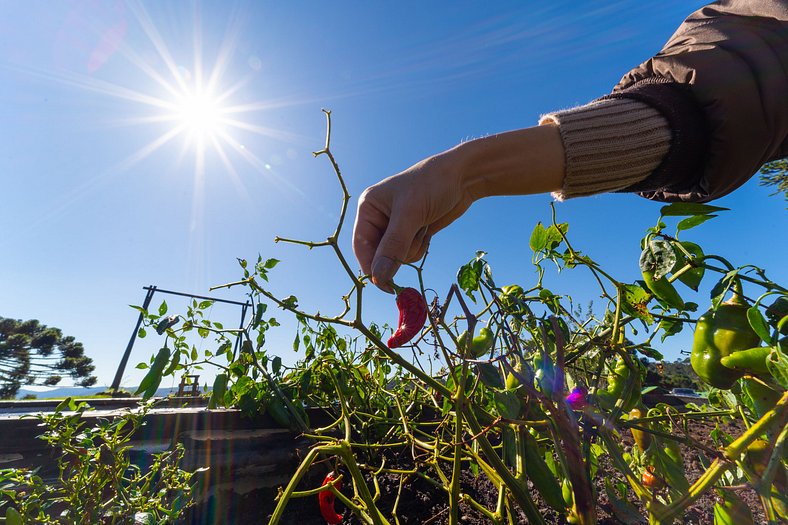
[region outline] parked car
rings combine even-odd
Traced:
[[[683,397],[699,397],[697,398],[703,397],[696,392],[692,389],[688,388],[675,388],[671,390],[671,395]]]

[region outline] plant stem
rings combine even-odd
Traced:
[[[715,484],[718,479],[729,469],[735,465],[734,461],[738,459],[749,445],[763,433],[770,428],[779,420],[784,422],[788,413],[788,392],[785,392],[777,404],[749,429],[725,448],[723,452],[724,459],[716,458],[707,470],[690,488],[687,494],[680,499],[676,500],[664,509],[659,509],[654,512],[655,519],[659,522],[668,522],[679,515]]]
[[[465,412],[465,418],[472,432],[479,435],[477,440],[490,465],[506,485],[532,525],[546,525],[540,513],[536,507],[525,485],[519,482],[512,474],[495,451],[486,436],[482,432],[482,428],[472,410],[467,406],[463,408]]]

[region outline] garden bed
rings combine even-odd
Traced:
[[[233,523],[239,525],[266,523],[276,505],[278,486],[252,488],[242,482],[231,494],[229,490],[223,495],[209,498],[193,509],[184,524],[195,525],[212,525],[222,523]],[[442,524],[447,522],[448,511],[446,494],[443,490],[417,477],[410,477],[402,487],[397,505],[397,515],[400,525]],[[611,525],[635,523],[646,523],[645,518],[641,521],[630,521],[619,519],[606,495],[604,484],[605,479],[625,481],[606,457],[602,457],[594,483],[598,498],[597,513],[600,525]],[[320,514],[317,497],[292,499],[279,523],[286,525],[326,525]],[[468,470],[462,475],[462,491],[489,508],[494,508],[498,497],[497,490],[484,475],[476,477]],[[677,521],[682,523],[700,525],[713,525],[714,493],[706,494]],[[381,492],[378,504],[386,517],[390,516],[400,490],[400,475],[386,474],[377,476]],[[704,471],[698,458],[691,453],[688,447],[681,447],[688,480],[694,482]],[[689,426],[690,437],[712,447],[709,437],[715,425],[702,421],[692,421]],[[407,449],[398,454],[386,454],[386,468],[409,470],[415,466]],[[491,523],[478,512],[465,504],[460,505],[461,523],[469,525],[483,525]],[[746,489],[738,492],[751,508],[757,523],[765,522],[758,497],[752,489]],[[543,501],[535,490],[530,492],[547,523],[561,523],[559,515]],[[315,468],[302,482],[298,489],[315,488],[321,484],[320,469]],[[621,435],[627,451],[631,450],[634,441],[628,431],[624,431]],[[360,525],[364,523],[355,516],[345,513],[345,524]],[[722,426],[728,433],[737,434],[743,430],[735,425]],[[634,496],[631,500],[646,515],[642,506]],[[526,517],[519,511],[519,523],[526,523]],[[282,478],[283,473],[278,472],[271,475]],[[343,510],[342,506],[337,502],[337,510]]]

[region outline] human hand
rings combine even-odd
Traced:
[[[386,179],[366,189],[359,199],[353,238],[353,248],[363,273],[372,276],[372,282],[384,291],[392,292],[391,282],[400,265],[419,260],[426,251],[432,236],[462,215],[475,200],[471,184],[464,180],[462,166],[456,150],[450,151],[424,160],[402,172]]]
[[[423,256],[433,235],[450,224],[464,213],[476,199],[494,195],[521,195],[554,191],[561,188],[564,176],[564,149],[557,126],[551,124],[506,132],[464,143],[450,150],[424,160],[405,170],[366,189],[360,196],[353,237],[353,248],[363,273],[372,277],[372,282],[385,291],[392,293],[391,282],[401,264],[417,261]]]

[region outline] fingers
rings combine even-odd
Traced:
[[[417,233],[416,236],[411,244],[410,249],[404,261],[407,262],[415,262],[422,258],[429,244],[431,237],[427,233],[429,228],[425,226],[420,229]]]
[[[393,214],[380,240],[372,262],[372,281],[380,288],[386,291],[391,290],[390,284],[401,263],[410,260],[409,256],[412,252],[412,247],[415,243],[420,247],[426,234],[426,228],[422,227],[419,220],[415,218],[415,214],[406,212]]]
[[[363,274],[368,275],[372,273],[372,263],[379,244],[388,224],[388,216],[364,200],[363,195],[360,200],[354,227],[353,242],[353,249],[356,257],[359,263]]]

